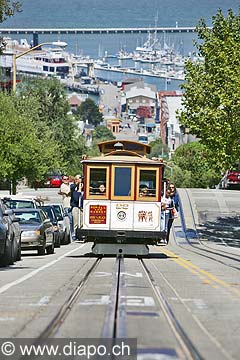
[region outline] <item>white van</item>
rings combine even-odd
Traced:
[[[12,209],[31,208],[36,208],[40,205],[43,205],[43,201],[39,198],[29,197],[31,196],[17,195],[5,195],[2,199],[4,203],[8,208]]]

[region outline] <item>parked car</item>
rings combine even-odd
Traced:
[[[240,170],[227,170],[224,176],[221,180],[219,184],[219,188],[222,189],[240,189]]]
[[[54,208],[58,218],[58,222],[59,226],[61,229],[60,234],[60,238],[61,244],[65,245],[70,243],[71,241],[71,232],[69,216],[65,213],[64,212],[63,206],[60,204],[52,204],[52,205]]]
[[[6,206],[11,209],[32,208],[36,208],[40,205],[43,205],[43,201],[39,198],[30,197],[19,195],[8,195],[3,197],[3,201]]]
[[[35,208],[36,209],[25,208],[27,209],[17,209],[13,210],[17,219],[18,219],[22,233],[21,234],[21,250],[37,250],[39,255],[44,255],[46,250],[47,254],[54,254],[54,234],[53,225],[48,217],[47,218],[43,210]]]
[[[15,218],[13,210],[7,208],[0,199],[0,266],[7,266],[12,264],[16,261],[21,260],[21,230],[17,219]]]
[[[9,190],[11,185],[10,181],[6,179],[0,179],[0,190]]]
[[[54,171],[51,171],[47,173],[43,180],[36,180],[33,185],[34,188],[40,188],[47,187],[54,188],[58,188],[61,186],[62,182],[62,175],[60,171],[58,170]]]
[[[51,205],[46,205],[38,207],[41,209],[45,212],[45,215],[49,218],[53,225],[54,235],[54,246],[57,248],[59,248],[61,244],[61,239],[63,231],[59,223],[59,220],[62,220],[62,218],[59,218],[53,206]]]

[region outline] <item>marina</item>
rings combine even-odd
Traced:
[[[162,78],[169,82],[172,80],[184,81],[184,64],[185,58],[175,52],[173,48],[165,46],[165,49],[161,49],[159,44],[156,40],[156,32],[155,39],[152,45],[148,47],[146,42],[140,51],[136,46],[136,50],[131,54],[125,51],[125,58],[121,57],[123,51],[108,57],[106,52],[105,57],[94,59],[89,56],[79,55],[67,52],[65,48],[67,44],[60,41],[55,42],[36,45],[37,49],[31,51],[32,45],[28,43],[27,39],[14,40],[8,37],[4,38],[6,45],[5,51],[0,57],[0,66],[5,69],[9,68],[12,69],[13,63],[13,55],[17,55],[17,72],[31,76],[41,76],[45,77],[52,76],[58,77],[64,85],[77,91],[86,92],[97,94],[99,89],[93,86],[93,81],[88,84],[84,84],[81,80],[81,76],[86,75],[93,80],[99,78],[109,80],[110,74],[118,73],[122,78],[131,75],[157,79]],[[144,62],[145,56],[154,56],[158,60],[154,62]],[[182,63],[179,67],[177,60]],[[135,60],[138,56],[138,61]],[[106,72],[109,75],[105,76]]]

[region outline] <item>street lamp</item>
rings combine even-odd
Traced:
[[[21,57],[41,47],[45,45],[51,45],[63,47],[63,48],[67,46],[67,43],[59,41],[55,42],[45,42],[37,45],[19,54],[13,54],[13,92],[16,92],[16,60]]]

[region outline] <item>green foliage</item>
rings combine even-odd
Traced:
[[[0,0],[0,23],[4,22],[7,18],[12,16],[16,13],[21,11],[21,3],[17,1],[4,0]],[[5,44],[2,38],[0,36],[0,55],[4,49],[5,45]]]
[[[189,187],[193,188],[198,187],[204,188],[211,187],[215,185],[219,182],[218,174],[214,170],[211,165],[209,161],[210,156],[208,148],[204,145],[199,142],[194,142],[182,145],[176,149],[173,158],[173,165],[172,163],[173,169],[171,179],[178,187]]]
[[[16,12],[20,12],[21,10],[21,4],[19,1],[1,0],[0,1],[0,23],[4,22],[7,18],[13,16]]]
[[[80,104],[77,109],[75,115],[80,118],[78,119],[85,122],[85,124],[88,120],[88,123],[93,125],[96,126],[103,122],[103,117],[101,113],[99,111],[98,107],[95,103],[91,98],[87,98],[85,101]]]
[[[183,111],[179,116],[180,123],[186,127],[190,128],[191,133],[197,135],[201,142],[207,146],[210,152],[210,159],[213,167],[220,171],[225,169],[240,159],[240,138],[239,134],[240,124],[240,15],[235,16],[230,9],[225,19],[220,9],[213,18],[212,29],[208,28],[204,20],[200,21],[197,27],[198,36],[200,40],[200,44],[196,42],[199,57],[203,57],[204,61],[194,62],[190,60],[186,63],[185,76],[186,81],[182,86],[184,93],[183,101],[184,107]]]
[[[24,83],[20,91],[20,95],[25,99],[30,96],[35,100],[35,106],[30,109],[33,119],[35,119],[36,126],[38,130],[39,137],[42,138],[42,130],[46,127],[48,128],[53,142],[57,144],[58,150],[54,156],[55,164],[54,168],[57,168],[64,172],[72,174],[79,172],[82,154],[86,152],[84,138],[80,135],[76,119],[70,112],[70,106],[68,102],[66,92],[58,79],[54,78],[52,79],[35,79]]]
[[[46,147],[46,142],[43,142],[43,138],[46,141],[51,140],[50,135],[47,129],[45,129],[42,139],[39,138],[35,123],[28,108],[30,101],[24,105],[23,101],[14,95],[10,96],[0,92],[0,146],[1,150],[0,155],[0,178],[6,178],[15,183],[24,177],[31,179],[41,177],[42,172],[46,172],[53,161],[53,155],[57,150],[56,144],[49,142]]]
[[[158,139],[148,144],[151,145],[151,153],[147,156],[150,158],[154,157],[159,158],[164,158],[164,159],[168,158],[169,154],[169,149],[167,145],[162,143],[162,140],[160,139]]]
[[[93,132],[93,140],[98,142],[103,141],[114,140],[115,138],[115,137],[112,133],[106,126],[100,125],[98,126],[97,126]]]
[[[100,125],[98,127],[97,125],[93,132],[93,136],[92,143],[90,148],[87,148],[86,154],[90,157],[95,156],[99,156],[99,152],[98,143],[101,142],[105,141],[114,140],[115,138],[115,137],[112,133],[106,126]]]

